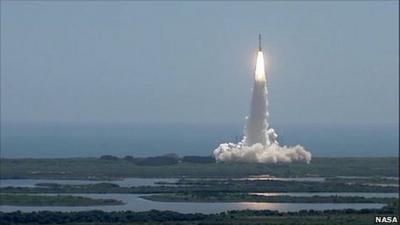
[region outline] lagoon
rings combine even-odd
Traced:
[[[90,210],[117,211],[124,211],[128,210],[135,211],[146,211],[154,209],[159,210],[170,210],[182,213],[202,213],[206,214],[217,213],[232,210],[242,210],[246,209],[259,210],[277,210],[283,212],[304,210],[308,210],[312,209],[316,210],[337,209],[345,209],[349,208],[354,209],[361,209],[366,208],[375,209],[383,207],[385,204],[361,203],[339,203],[280,203],[266,203],[244,202],[228,203],[214,202],[210,203],[196,202],[159,202],[151,201],[140,198],[144,194],[72,194],[75,196],[81,196],[93,198],[101,198],[114,199],[123,201],[126,205],[108,206],[66,207],[56,207],[42,206],[38,207],[26,206],[0,206],[0,211],[7,212],[19,211],[26,212],[42,211],[46,210],[51,211],[60,211],[65,212]]]

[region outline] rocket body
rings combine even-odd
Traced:
[[[292,147],[284,146],[280,146],[277,140],[278,136],[272,128],[269,128],[268,119],[268,96],[267,83],[264,58],[261,46],[261,35],[259,35],[259,43],[257,55],[257,61],[254,75],[254,79],[250,109],[246,122],[243,140],[238,143],[222,143],[212,152],[217,162],[221,161],[244,162],[271,163],[299,161],[310,162],[312,157],[311,153],[305,150],[303,146],[297,145]]]
[[[252,92],[252,97],[251,101],[250,112],[246,122],[245,131],[245,137],[244,144],[247,146],[251,146],[258,143],[264,146],[272,145],[272,143],[276,143],[277,135],[273,129],[269,129],[268,118],[268,101],[267,97],[268,93],[266,84],[267,82],[265,69],[265,65],[263,53],[261,49],[261,35],[259,35],[259,50],[257,54],[257,59],[254,77],[254,82]]]

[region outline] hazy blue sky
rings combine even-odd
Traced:
[[[373,124],[386,123],[398,123],[398,65],[399,61],[398,50],[398,1],[385,1],[345,2],[340,1],[320,2],[192,2],[182,3],[170,2],[88,1],[84,2],[68,1],[59,2],[41,1],[1,1],[1,121],[22,121],[125,122],[157,122],[242,123],[248,112],[258,32],[263,34],[263,44],[268,60],[268,82],[270,105],[271,123]]]

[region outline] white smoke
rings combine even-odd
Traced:
[[[269,128],[268,119],[269,114],[267,108],[268,104],[267,97],[268,92],[266,86],[266,80],[263,54],[260,49],[257,56],[257,61],[255,73],[255,80],[252,93],[250,112],[249,116],[246,118],[245,135],[242,141],[236,144],[232,143],[222,143],[213,153],[217,161],[249,162],[266,163],[274,163],[283,162],[287,163],[295,161],[303,161],[309,163],[311,160],[311,153],[305,150],[302,146],[298,145],[292,147],[284,146],[280,146],[277,140],[278,136],[273,128]]]
[[[268,163],[275,163],[282,162],[287,163],[295,161],[299,161],[310,162],[311,158],[311,153],[305,150],[302,146],[298,145],[294,146],[295,147],[280,146],[274,143],[270,145],[263,145],[259,143],[249,146],[239,144],[229,143],[224,143],[219,146],[215,151],[214,149],[214,155],[217,161],[247,162]]]

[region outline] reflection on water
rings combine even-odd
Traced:
[[[35,187],[36,184],[41,183],[53,183],[69,185],[81,185],[101,183],[112,183],[117,184],[122,187],[141,186],[152,186],[157,185],[158,182],[172,183],[177,182],[178,179],[170,178],[124,178],[126,179],[109,181],[105,180],[69,180],[47,179],[0,179],[0,188],[7,187]]]
[[[371,186],[384,187],[399,187],[399,184],[387,184],[373,183],[366,183],[365,185]]]
[[[270,180],[287,181],[291,181],[308,182],[324,182],[326,178],[322,177],[300,177],[288,178],[284,178],[265,176],[250,176],[252,177],[244,178],[239,179],[242,180],[251,180],[249,181],[258,180]]]
[[[76,196],[82,196],[94,198],[101,198],[114,199],[123,201],[126,205],[106,206],[69,207],[52,207],[12,206],[0,206],[0,211],[6,212],[10,212],[19,210],[25,212],[39,211],[43,210],[56,211],[77,211],[92,210],[115,211],[127,210],[136,211],[145,211],[153,209],[160,210],[170,210],[185,213],[206,213],[204,214],[216,213],[231,210],[241,210],[245,209],[262,210],[277,210],[285,212],[288,211],[294,211],[314,209],[314,210],[337,209],[341,209],[350,208],[354,209],[371,208],[381,208],[384,204],[375,204],[357,203],[347,204],[325,203],[318,204],[312,203],[256,203],[252,202],[224,203],[175,202],[159,202],[151,201],[140,198],[144,194],[73,194]]]
[[[356,192],[349,192],[345,193],[335,192],[312,192],[314,193],[306,192],[300,192],[292,193],[294,192],[288,193],[274,193],[268,192],[266,193],[249,193],[252,194],[262,196],[283,196],[281,195],[288,196],[304,197],[321,196],[330,196],[351,197],[367,197],[365,198],[372,197],[393,198],[397,198],[399,194],[397,193],[376,193]]]
[[[177,178],[127,178],[119,180],[75,180],[43,179],[0,179],[0,188],[7,187],[35,187],[36,184],[41,183],[54,183],[70,185],[80,185],[102,183],[112,183],[117,184],[122,187],[141,186],[168,185],[176,185],[174,184],[180,180]],[[259,175],[255,176],[251,176],[242,178],[232,178],[232,180],[266,181],[270,180],[285,181],[312,182],[325,182],[327,178],[323,177],[299,177],[287,178],[275,177],[268,175]],[[192,180],[197,181],[206,180],[217,180],[219,181],[230,180],[225,178],[185,178],[184,180],[188,181]],[[365,179],[370,177],[343,176],[339,176],[336,178],[343,178],[351,180],[352,178],[357,179],[363,178]],[[380,186],[398,186],[398,184],[369,184],[369,183],[365,185]],[[381,177],[387,179],[392,179],[394,180],[399,178],[393,177]]]
[[[268,175],[259,175],[255,176],[252,176],[240,178],[229,178],[231,179],[223,178],[185,178],[184,180],[188,181],[192,180],[197,181],[203,181],[201,180],[208,181],[220,181],[235,180],[239,180],[258,181],[256,180],[265,181],[269,181],[267,180],[274,181],[290,181],[309,182],[323,182],[327,179],[324,177],[291,177],[287,178],[275,177]]]
[[[376,178],[384,179],[393,180],[399,180],[399,178],[397,177],[387,177],[389,176],[376,177],[360,176],[336,176],[336,178],[351,179],[361,179]]]
[[[93,210],[116,211],[124,210],[141,211],[145,211],[153,209],[162,210],[171,210],[183,213],[216,213],[231,210],[240,210],[244,209],[263,210],[295,211],[312,209],[317,210],[353,208],[351,209],[374,208],[381,208],[384,204],[356,203],[344,203],[340,204],[336,203],[270,203],[248,202],[225,202],[210,203],[190,202],[159,202],[151,201],[140,198],[144,194],[72,194],[78,196],[84,196],[94,198],[103,198],[120,200],[124,202],[124,205],[108,206],[65,207],[43,206],[39,207],[31,206],[0,206],[0,211],[7,212],[15,211],[19,210],[25,212],[46,210],[55,211],[74,211]],[[35,187],[35,184],[42,183],[53,183],[75,185],[92,184],[105,182],[118,184],[122,187],[139,186],[149,186],[160,185],[157,183],[175,183],[179,179],[159,178],[127,178],[122,180],[109,181],[77,180],[30,179],[4,179],[0,180],[0,187]],[[295,196],[350,196],[373,197],[398,197],[398,193],[347,193],[317,192],[315,193],[252,193],[252,194],[268,196],[282,195]],[[325,181],[325,178],[317,177],[295,178],[280,178],[265,176],[257,176],[259,177],[240,178],[250,180],[276,180],[299,181],[321,182]]]

